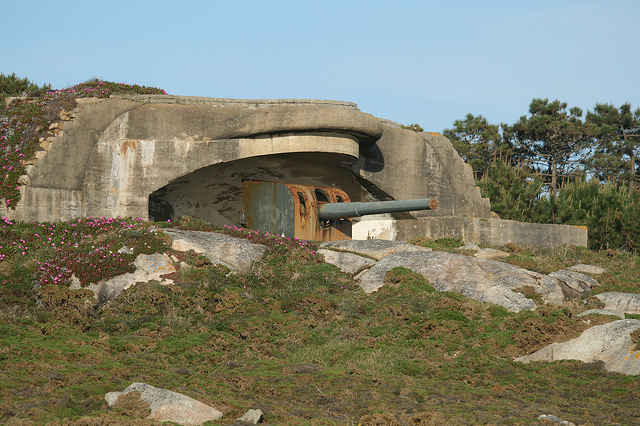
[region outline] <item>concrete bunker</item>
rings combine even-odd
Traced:
[[[15,209],[0,208],[2,216],[25,221],[65,221],[80,217],[134,217],[157,220],[173,220],[186,215],[221,225],[237,225],[242,207],[242,180],[247,179],[343,189],[352,201],[410,200],[434,197],[439,201],[437,211],[406,214],[380,214],[353,223],[353,238],[409,239],[418,236],[434,238],[449,237],[490,245],[514,244],[556,246],[564,244],[586,245],[586,230],[568,226],[532,224],[500,220],[491,213],[489,201],[483,198],[475,184],[471,168],[460,158],[448,139],[435,133],[407,131],[398,124],[363,113],[353,103],[323,100],[245,100],[157,95],[128,95],[106,99],[79,99],[73,120],[62,118],[56,133],[26,165],[26,174],[20,177],[21,200]]]

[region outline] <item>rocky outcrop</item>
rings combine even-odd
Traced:
[[[511,311],[531,310],[536,308],[536,304],[522,294],[512,291],[528,285],[542,291],[538,281],[524,270],[505,263],[448,253],[435,251],[431,252],[401,252],[393,253],[377,263],[360,277],[360,285],[366,293],[376,292],[383,284],[384,277],[387,271],[397,267],[404,267],[422,275],[439,291],[453,291],[461,293],[470,298],[481,301],[499,304]]]
[[[235,273],[248,273],[255,262],[261,259],[264,254],[268,249],[265,245],[253,244],[246,240],[219,233],[172,229],[161,230],[172,238],[172,248],[181,251],[186,251],[193,250],[204,255],[214,264],[220,264],[225,266]]]
[[[590,328],[583,332],[579,337],[563,343],[554,343],[529,355],[517,358],[513,361],[526,363],[534,361],[549,361],[573,359],[585,362],[595,362],[600,361],[604,362],[604,368],[610,371],[631,375],[640,375],[640,352],[636,347],[631,337],[631,333],[640,328],[640,320],[630,319],[625,319]]]
[[[112,278],[88,285],[86,288],[94,293],[98,307],[101,307],[113,301],[122,292],[138,282],[158,281],[162,284],[170,284],[174,281],[162,277],[163,275],[170,274],[176,271],[170,258],[165,254],[155,253],[150,255],[139,255],[134,262],[136,270],[132,273],[121,274]],[[71,289],[80,289],[80,281],[72,277]]]
[[[546,303],[560,304],[569,299],[579,298],[597,284],[595,280],[583,274],[569,271],[559,271],[551,276],[529,271],[506,263],[493,260],[442,252],[408,251],[399,251],[403,247],[398,247],[360,276],[360,285],[366,293],[376,292],[383,284],[386,272],[396,267],[404,267],[424,276],[440,291],[456,291],[478,301],[495,303],[515,312],[537,308],[536,304],[522,294],[513,290],[530,287],[541,296]],[[365,249],[369,241],[361,241],[359,249]]]
[[[604,303],[604,309],[612,310],[632,314],[640,314],[640,294],[617,292],[605,292],[594,296],[597,299]]]
[[[147,403],[150,413],[146,418],[163,422],[169,421],[184,425],[199,425],[209,421],[221,419],[223,414],[214,408],[187,396],[182,394],[167,390],[158,388],[144,383],[133,383],[121,392],[110,392],[105,395],[105,399],[110,407],[118,404],[119,398],[133,392],[139,392],[139,400],[144,403]]]

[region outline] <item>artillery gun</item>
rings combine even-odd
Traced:
[[[252,181],[243,181],[244,209],[241,214],[241,224],[250,229],[257,229],[304,240],[329,241],[351,239],[352,233],[352,218],[366,215],[423,210],[434,210],[437,206],[437,200],[433,198],[410,200],[370,202],[351,202],[347,193],[341,189],[329,187],[319,187],[278,182]]]

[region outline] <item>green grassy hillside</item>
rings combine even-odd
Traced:
[[[249,275],[227,275],[226,268],[210,264],[197,254],[170,251],[168,238],[154,224],[132,219],[100,219],[50,224],[13,224],[5,220],[0,229],[0,424],[153,424],[143,419],[144,410],[126,406],[108,410],[104,395],[139,381],[185,394],[221,410],[225,417],[215,424],[231,424],[249,408],[262,409],[267,424],[312,424],[316,425],[383,424],[431,425],[442,424],[539,424],[539,414],[551,414],[578,424],[634,424],[640,421],[640,378],[606,372],[601,365],[569,361],[523,365],[512,362],[512,358],[529,353],[552,342],[573,338],[588,327],[615,319],[601,316],[576,317],[588,307],[580,302],[511,314],[499,306],[480,303],[455,293],[436,292],[426,279],[402,268],[390,272],[381,291],[367,296],[349,276],[322,261],[313,244],[252,231],[213,227],[196,220],[187,220],[170,226],[224,232],[268,245],[270,250]],[[640,258],[614,251],[595,252],[574,248],[528,252],[512,245],[508,262],[545,273],[582,262],[607,268],[610,272],[598,278],[603,291],[640,292]],[[66,289],[72,272],[85,283],[129,271],[135,254],[163,251],[188,264],[170,277],[176,284],[141,283],[121,294],[115,302],[100,310],[87,307],[88,291]],[[438,250],[454,250],[459,244],[454,240],[422,241]],[[33,283],[40,285],[41,306],[34,303]],[[132,255],[117,253],[124,246],[135,249]]]

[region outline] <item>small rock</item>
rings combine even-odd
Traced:
[[[118,253],[123,254],[133,254],[134,252],[134,248],[131,248],[124,246],[118,250]]]
[[[468,243],[463,246],[460,247],[456,250],[469,250],[478,251],[482,249],[477,245],[473,243]]]
[[[121,392],[110,392],[105,395],[105,399],[110,407],[116,404],[119,397],[128,393],[136,391],[140,391],[140,400],[149,404],[149,408],[152,413],[146,418],[163,422],[169,421],[185,425],[199,425],[212,420],[219,420],[224,415],[219,411],[201,402],[182,394],[167,390],[158,388],[144,383],[133,383]]]
[[[542,291],[550,292],[542,288],[536,279],[525,270],[506,263],[437,251],[425,252],[399,252],[391,254],[377,263],[370,269],[360,276],[360,287],[367,293],[375,292],[384,285],[384,279],[386,272],[396,267],[404,267],[425,277],[439,291],[455,291],[475,300],[498,304],[513,312],[535,309],[537,304],[522,294],[512,291],[525,286],[530,286]]]
[[[240,418],[236,419],[239,421],[245,422],[247,423],[256,424],[262,421],[263,416],[263,412],[262,411],[258,409],[259,410],[250,409]]]
[[[510,254],[499,250],[489,248],[485,248],[480,250],[473,255],[477,258],[484,259],[488,259],[495,260],[504,259],[510,256]]]
[[[563,425],[572,426],[576,426],[574,423],[564,420],[556,416],[552,415],[542,415],[538,416],[538,419],[543,420],[545,420],[555,422]]]
[[[580,264],[567,268],[568,270],[577,272],[593,274],[602,274],[608,271],[607,270],[607,269],[600,267],[592,265]]]

